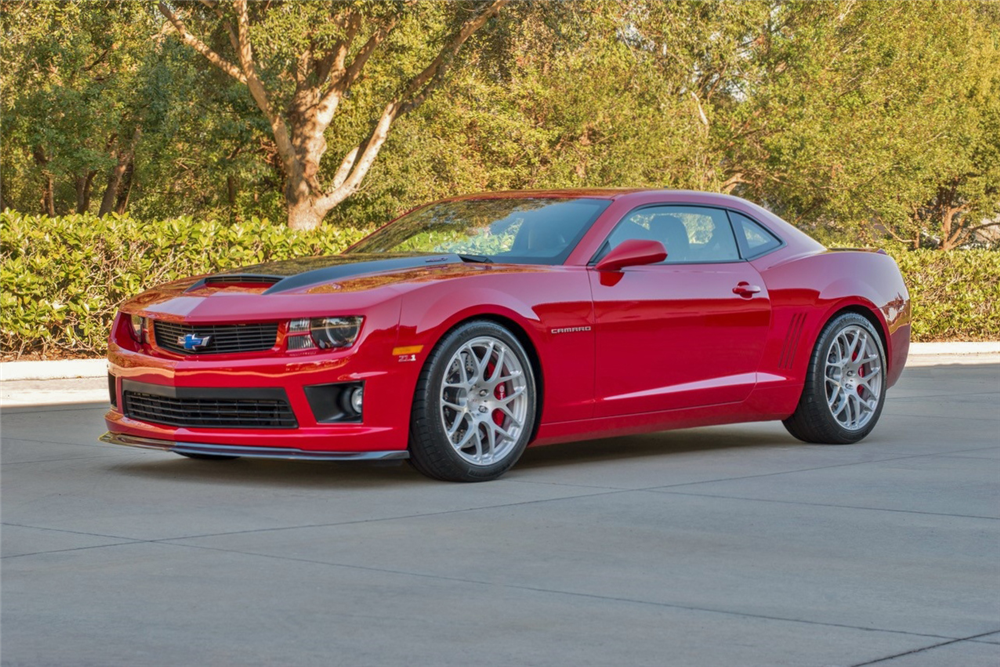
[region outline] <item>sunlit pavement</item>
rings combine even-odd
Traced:
[[[246,460],[212,463],[101,444],[103,403],[18,407],[16,383],[7,383],[2,418],[2,661],[4,665],[708,665],[926,665],[997,666],[1000,655],[1000,364],[911,367],[890,394],[881,424],[867,441],[857,446],[827,447],[797,443],[776,423],[698,429],[530,450],[512,472],[494,484],[460,485],[428,481],[404,465],[393,467]],[[103,380],[52,386],[53,399],[94,396]]]

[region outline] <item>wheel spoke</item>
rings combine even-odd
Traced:
[[[478,360],[477,365],[476,381],[480,382],[485,379],[485,373],[493,353],[495,347],[495,343],[491,341],[488,345],[485,352],[482,357]]]
[[[451,427],[447,429],[447,434],[450,441],[451,441],[453,437],[461,426],[467,419],[468,415],[463,413],[456,416],[456,417]]]
[[[839,384],[835,385],[834,392],[829,398],[828,403],[831,408],[837,402],[840,395],[843,390],[842,386],[838,383]]]
[[[473,430],[475,435],[475,448],[476,452],[475,456],[477,461],[482,462],[483,456],[483,450],[482,433],[480,428],[478,424],[476,424]]]
[[[489,382],[494,385],[497,383],[497,379],[501,376],[502,372],[505,353],[505,348],[500,348],[498,353],[493,372],[489,378]]]
[[[492,422],[486,422],[486,429],[488,452],[488,458],[492,463],[496,449],[496,441],[495,434]]]
[[[525,393],[525,389],[523,387],[516,389],[516,390],[498,402],[502,405],[509,405],[510,402],[521,397]]]
[[[454,445],[456,450],[460,451],[469,445],[473,435],[475,435],[476,430],[471,423],[462,438],[459,442]]]
[[[521,421],[514,414],[507,405],[499,405],[498,408],[510,421],[513,426],[520,429],[523,425]]]
[[[515,439],[510,433],[494,423],[492,423],[492,430],[504,439],[511,440]]]

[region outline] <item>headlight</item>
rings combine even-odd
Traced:
[[[308,319],[297,319],[289,321],[287,345],[288,351],[296,351],[322,349],[334,349],[350,347],[357,339],[363,319],[361,316],[339,316]]]
[[[144,334],[145,330],[146,318],[140,316],[136,314],[131,314],[130,317],[131,331],[135,340],[141,344],[145,342],[145,338]]]
[[[310,334],[316,345],[321,349],[340,348],[348,347],[354,343],[359,333],[363,317],[326,317],[311,320]]]

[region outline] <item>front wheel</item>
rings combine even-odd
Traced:
[[[523,346],[506,328],[489,321],[474,321],[460,326],[446,335],[435,348],[420,375],[413,404],[410,439],[410,461],[415,468],[427,476],[441,480],[466,482],[487,481],[498,478],[515,464],[528,444],[535,418],[537,401],[534,373]]]
[[[802,395],[795,413],[782,423],[794,437],[806,442],[825,444],[853,444],[868,435],[877,423],[884,405],[886,390],[886,357],[881,338],[868,320],[857,313],[846,313],[833,319],[821,332],[811,358]]]

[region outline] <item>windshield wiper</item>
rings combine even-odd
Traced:
[[[475,263],[493,263],[493,260],[487,256],[483,255],[469,254],[456,254],[459,258],[466,262]]]

